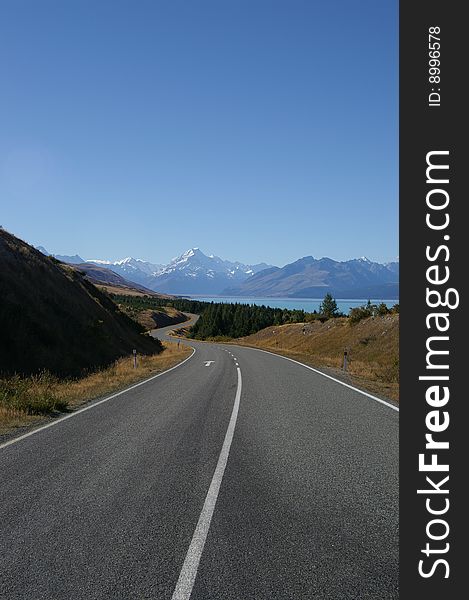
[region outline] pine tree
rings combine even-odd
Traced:
[[[328,318],[332,318],[337,316],[339,312],[337,304],[335,300],[330,293],[327,293],[319,307],[319,313],[323,315]]]

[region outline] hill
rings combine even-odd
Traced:
[[[129,280],[116,273],[112,270],[90,263],[84,262],[72,265],[73,268],[83,273],[87,279],[96,285],[114,292],[116,288],[121,289],[121,293],[128,293],[129,290],[139,294],[154,296],[164,298],[169,298],[173,297],[165,294],[159,294],[135,282]]]
[[[183,313],[171,307],[165,307],[158,310],[145,309],[140,311],[129,310],[129,307],[125,304],[119,305],[122,311],[142,325],[147,330],[151,330],[181,323],[188,320],[187,316]]]
[[[79,375],[85,370],[92,370],[109,364],[118,358],[130,354],[134,348],[141,354],[151,354],[159,351],[161,346],[156,340],[142,334],[143,328],[121,312],[111,299],[91,283],[76,269],[47,256],[4,230],[0,230],[0,326],[1,334],[0,357],[2,375],[16,373],[27,375],[45,369],[57,375]]]

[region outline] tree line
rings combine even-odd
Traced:
[[[238,303],[213,303],[206,308],[192,329],[191,336],[196,339],[204,339],[212,337],[231,337],[235,338],[249,335],[270,326],[292,323],[306,322],[308,313],[303,310],[293,309],[272,308],[262,305],[250,305]]]
[[[166,307],[172,307],[179,311],[197,314],[202,314],[204,311],[211,303],[202,301],[192,300],[181,298],[172,298],[168,299],[150,296],[140,296],[113,294],[110,294],[112,299],[118,304],[124,304],[138,310],[152,309],[157,310]]]

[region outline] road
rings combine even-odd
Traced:
[[[398,598],[398,410],[389,406],[301,365],[270,353],[233,345],[191,342],[196,352],[180,366],[126,392],[0,448],[1,499],[0,508],[0,597],[10,599],[67,599],[270,600],[274,599],[383,600]],[[169,328],[157,331],[158,337],[166,337]]]

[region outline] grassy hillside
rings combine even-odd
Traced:
[[[0,305],[0,371],[2,375],[20,374],[25,375],[33,374],[45,369],[54,374],[61,376],[80,375],[85,370],[91,370],[108,365],[120,357],[127,355],[135,348],[139,354],[151,354],[161,350],[161,343],[143,334],[144,329],[119,310],[112,300],[73,268],[48,257],[4,230],[0,230],[0,292],[2,301]]]
[[[239,339],[236,343],[262,348],[281,353],[314,366],[331,368],[358,386],[397,400],[399,396],[399,314],[390,314],[383,316],[369,317],[353,325],[348,318],[331,319],[324,322],[316,321],[304,324],[291,324],[269,327],[249,336]],[[346,348],[348,352],[348,371],[345,375],[339,371],[343,364],[343,355]]]
[[[160,299],[168,298],[172,298],[172,296],[168,296],[154,292],[144,292],[140,289],[133,286],[131,281],[127,286],[119,285],[120,286],[114,285],[101,283],[97,281],[92,282],[100,289],[106,292],[111,295],[118,295],[141,297],[154,297]]]
[[[176,324],[181,323],[187,320],[186,316],[183,312],[179,311],[172,307],[162,307],[157,310],[154,310],[150,308],[134,307],[124,303],[120,304],[118,296],[115,300],[118,305],[123,312],[143,326],[146,330],[150,330]]]

